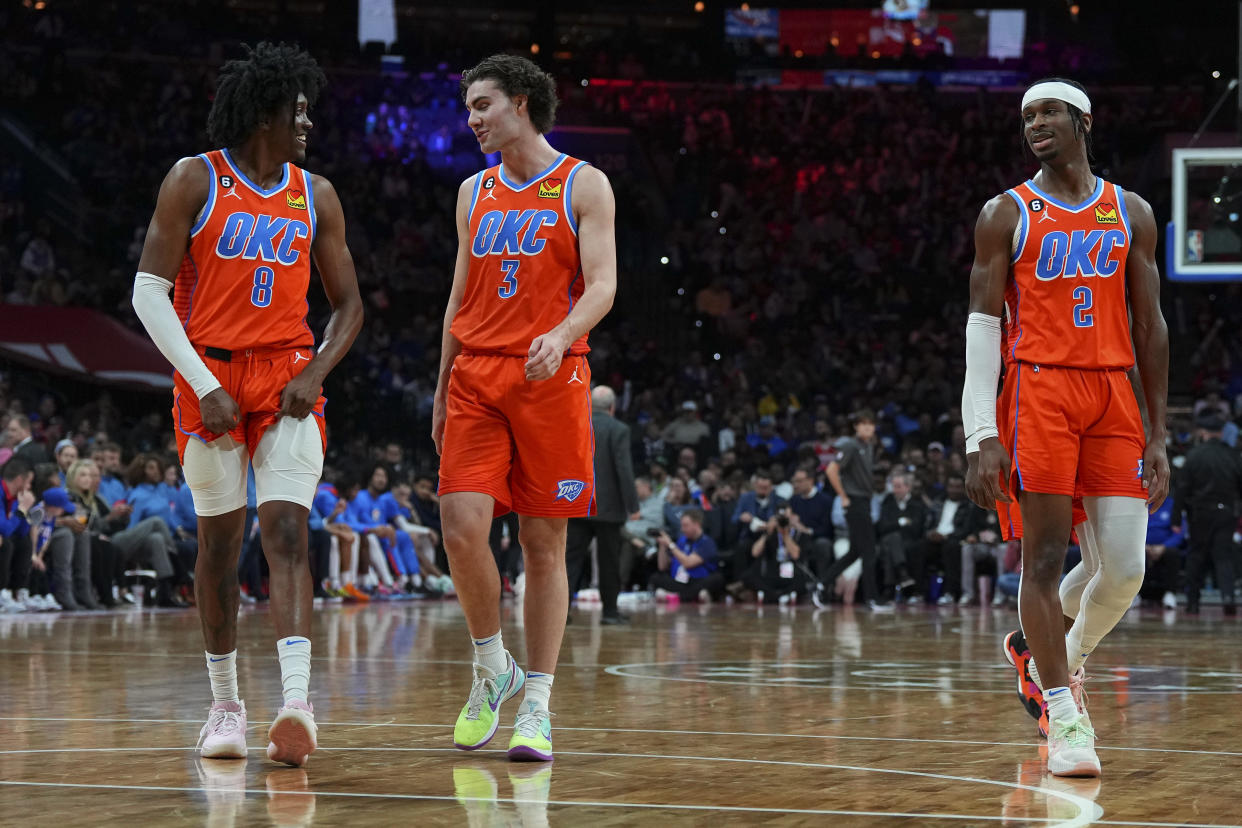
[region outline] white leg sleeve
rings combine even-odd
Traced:
[[[222,515],[246,506],[246,483],[249,458],[245,444],[236,442],[227,434],[207,444],[197,439],[192,439],[187,443],[184,455],[183,470],[187,484],[191,490],[196,514],[203,517]]]
[[[323,459],[322,440],[318,424],[312,415],[300,420],[289,417],[282,417],[264,433],[255,451],[253,462],[255,474],[257,505],[276,500],[292,502],[309,509],[322,473]]]
[[[1090,580],[1098,572],[1100,565],[1099,547],[1095,532],[1095,526],[1089,518],[1075,527],[1083,559],[1062,580],[1059,590],[1064,615],[1074,619],[1079,617],[1082,595]]]
[[[372,570],[384,586],[392,586],[394,582],[386,558],[379,540],[375,535],[370,534],[366,536]]]
[[[1099,550],[1099,567],[1082,593],[1080,612],[1066,638],[1068,662],[1071,673],[1079,667],[1100,641],[1123,617],[1141,586],[1145,569],[1145,543],[1148,518],[1146,503],[1136,497],[1084,497],[1084,503],[1090,522],[1095,528],[1094,536]]]

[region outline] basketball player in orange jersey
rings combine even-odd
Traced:
[[[565,558],[567,519],[594,513],[593,446],[587,334],[611,307],[617,285],[613,195],[605,174],[552,148],[544,136],[553,126],[557,101],[554,80],[527,59],[495,54],[462,75],[461,88],[471,127],[484,153],[501,152],[501,163],[464,180],[456,204],[459,247],[445,318],[440,373],[434,400],[433,438],[441,459],[439,487],[444,544],[474,647],[474,681],[453,733],[456,746],[468,750],[480,748],[495,735],[500,704],[526,686],[507,754],[512,760],[552,760],[549,697],[568,610]],[[524,625],[529,672],[524,673],[503,647],[499,617],[500,579],[487,539],[493,515],[518,512],[526,578]]]
[[[1156,229],[1151,208],[1143,199],[1095,176],[1088,165],[1091,103],[1081,85],[1052,78],[1028,88],[1020,105],[1024,139],[1041,165],[1036,177],[990,200],[976,226],[976,256],[971,275],[963,417],[968,435],[968,494],[983,508],[1018,501],[1022,514],[1023,575],[1019,601],[1021,625],[1033,657],[1033,672],[1049,708],[1048,770],[1058,776],[1099,776],[1093,730],[1069,681],[1101,639],[1126,612],[1142,581],[1147,510],[1161,504],[1168,490],[1169,470],[1165,447],[1168,335],[1159,305],[1159,276],[1154,260]],[[1083,589],[1077,616],[1066,634],[1059,588],[1075,493],[1081,494],[1100,564]],[[1137,363],[1150,420],[1146,433],[1126,370]],[[1002,328],[1010,362],[998,410],[995,389],[1001,366]]]
[[[152,339],[176,369],[173,416],[184,471],[199,518],[195,589],[214,701],[199,741],[203,757],[246,758],[246,710],[236,687],[236,634],[239,593],[237,566],[245,527],[247,468],[253,462],[263,547],[270,568],[271,604],[285,700],[269,732],[268,757],[279,762],[302,766],[316,746],[316,728],[308,695],[313,586],[308,563],[308,513],[322,469],[325,435],[321,386],[326,375],[348,351],[362,323],[363,311],[339,200],[331,183],[294,165],[305,160],[310,107],[326,80],[312,57],[294,47],[263,43],[222,68],[208,122],[209,137],[220,149],[178,161],[163,181],[136,276],[133,305]],[[333,311],[318,350],[306,318],[312,255]]]

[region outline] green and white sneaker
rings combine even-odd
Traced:
[[[473,665],[474,677],[469,698],[458,717],[454,730],[454,742],[456,747],[465,750],[475,750],[487,744],[494,737],[499,721],[498,712],[500,705],[518,693],[525,684],[525,673],[507,652],[508,668],[504,673],[496,676],[477,663]]]
[[[1066,721],[1050,720],[1047,766],[1049,773],[1058,777],[1099,777],[1101,773],[1101,765],[1094,749],[1095,734],[1085,715],[1079,714],[1074,720]]]
[[[508,759],[516,761],[535,761],[544,762],[553,760],[550,719],[552,715],[549,711],[540,709],[532,702],[526,702],[526,710],[517,714],[508,750]]]

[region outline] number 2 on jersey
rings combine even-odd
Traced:
[[[502,259],[500,263],[501,269],[505,273],[498,291],[499,298],[506,299],[512,297],[516,292],[517,288],[517,284],[516,274],[520,265],[520,260],[508,259]]]
[[[259,266],[254,273],[253,287],[251,301],[254,306],[261,308],[267,308],[272,302],[274,279],[274,272],[272,268],[264,266]]]
[[[1092,310],[1093,304],[1093,297],[1091,289],[1085,286],[1079,286],[1074,289],[1072,296],[1077,303],[1074,308],[1074,323],[1076,327],[1092,327],[1094,323]]]

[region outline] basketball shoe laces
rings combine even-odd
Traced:
[[[208,735],[215,735],[226,736],[234,734],[241,730],[241,711],[237,712],[219,709],[212,709],[208,720],[200,732],[200,737],[196,749],[201,748]]]
[[[489,695],[498,695],[498,688],[494,676],[487,676],[480,664],[473,664],[474,677],[467,705],[467,720],[478,720],[483,705],[488,702]]]
[[[515,722],[514,729],[521,737],[531,739],[541,736],[542,722],[546,719],[550,719],[554,714],[546,710],[537,709],[530,712],[519,712]]]
[[[1063,740],[1069,748],[1089,748],[1094,745],[1095,733],[1092,727],[1088,724],[1085,716],[1079,715],[1074,721],[1069,723],[1053,722],[1054,731],[1053,738]]]
[[[1080,713],[1087,714],[1087,699],[1085,691],[1085,684],[1089,679],[1086,677],[1084,669],[1080,667],[1070,678],[1069,685],[1071,694]]]

